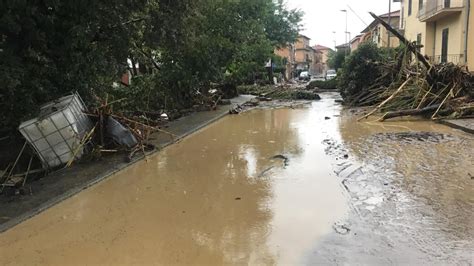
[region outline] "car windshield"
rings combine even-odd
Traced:
[[[327,74],[336,74],[336,71],[334,70],[329,70],[328,69]]]

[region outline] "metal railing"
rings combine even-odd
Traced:
[[[429,58],[431,63],[444,63],[448,62],[456,64],[460,64],[465,62],[463,61],[464,55],[462,54],[449,54],[447,55],[440,55],[430,56]]]
[[[446,10],[454,8],[462,8],[464,5],[464,0],[426,0],[424,3],[423,8],[419,10],[418,17],[421,20],[425,20],[443,11],[444,10]]]

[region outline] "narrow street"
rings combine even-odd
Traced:
[[[453,264],[472,264],[474,228],[474,189],[472,185],[474,172],[474,136],[439,124],[418,121],[377,123],[372,120],[356,122],[356,114],[336,103],[338,93],[321,93],[322,100],[291,108],[260,108],[232,116],[227,116],[171,146],[5,232],[0,235],[0,265],[131,264],[188,264],[211,265],[233,264],[282,265],[309,264]]]

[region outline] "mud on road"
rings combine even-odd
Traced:
[[[473,188],[469,174],[473,174],[473,136],[447,127],[429,122],[355,122],[355,116],[335,102],[339,98],[337,94],[323,93],[321,101],[282,108],[272,105],[225,118],[98,184],[0,235],[0,265],[50,264],[59,265],[72,262],[83,264],[195,264],[211,265],[232,264],[421,264],[471,264],[473,232]]]
[[[474,188],[471,177],[474,170],[474,136],[442,125],[427,121],[409,120],[382,123],[370,121],[356,122],[357,115],[351,110],[342,110],[339,124],[340,136],[328,136],[323,142],[326,146],[326,153],[335,158],[334,169],[350,197],[351,213],[346,221],[346,226],[351,229],[352,235],[342,238],[336,235],[329,236],[318,245],[317,252],[308,260],[324,262],[386,264],[411,264],[415,263],[430,264],[471,265],[474,235]],[[334,256],[334,250],[339,256]]]

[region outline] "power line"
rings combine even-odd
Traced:
[[[347,4],[347,6],[352,13],[354,13],[357,18],[366,26],[368,26],[368,24],[355,12],[349,4]]]

